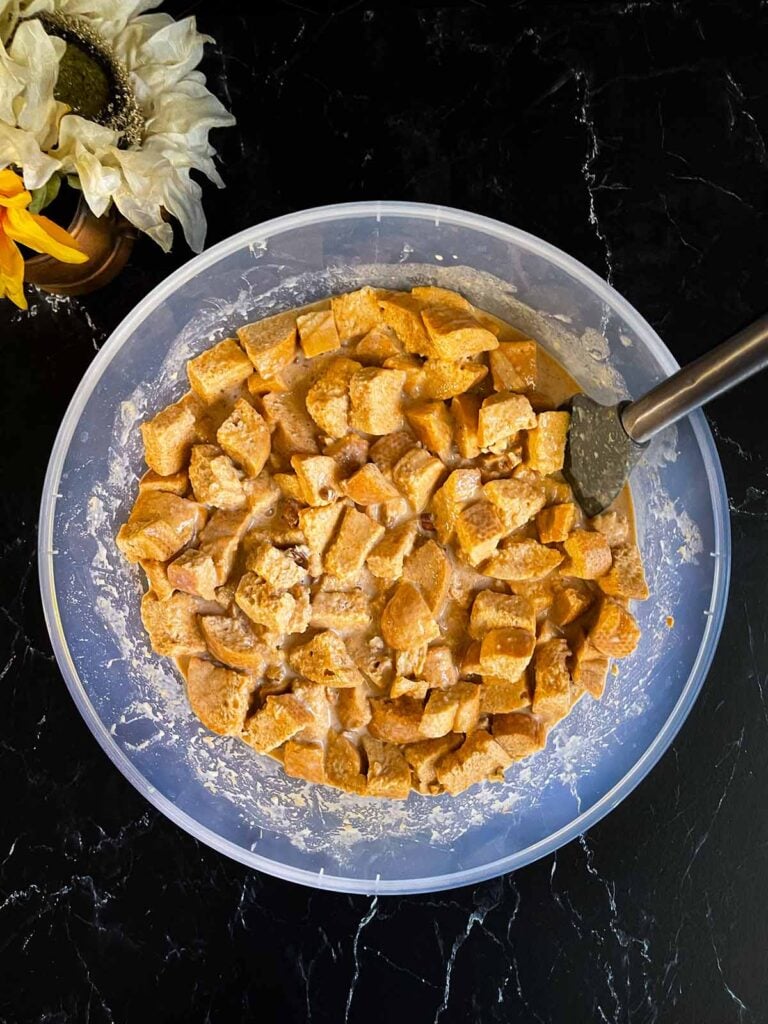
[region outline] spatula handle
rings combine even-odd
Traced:
[[[682,369],[658,385],[641,398],[625,406],[621,413],[622,423],[630,438],[639,443],[645,442],[662,429],[768,366],[768,313],[731,338]]]

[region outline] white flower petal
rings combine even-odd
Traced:
[[[145,233],[160,245],[165,253],[171,249],[173,241],[173,227],[163,219],[162,208],[158,205],[149,205],[144,201],[139,200],[129,189],[119,189],[113,197],[116,205],[122,215],[139,230]]]
[[[0,123],[0,168],[4,168],[12,164],[22,168],[23,177],[26,188],[32,190],[43,186],[61,165],[59,161],[43,153],[33,136],[19,129]]]
[[[24,83],[24,101],[16,115],[17,127],[32,133],[42,144],[50,132],[50,125],[57,117],[57,105],[53,93],[59,70],[59,63],[66,47],[65,41],[48,35],[38,20],[22,22],[16,30],[8,53],[16,65],[16,74]]]
[[[63,156],[73,152],[78,143],[96,155],[108,151],[117,146],[120,137],[118,132],[105,126],[97,124],[75,114],[68,114],[61,119],[59,127],[59,141],[56,151],[56,155]]]
[[[132,78],[141,97],[156,97],[181,80],[199,63],[203,55],[204,43],[211,40],[197,31],[194,17],[188,17],[179,22],[174,22],[161,28],[148,37],[137,54],[137,65],[132,68]]]
[[[164,205],[166,210],[180,221],[188,246],[195,252],[201,252],[204,246],[207,226],[201,203],[202,190],[198,184],[191,179],[186,169],[174,169],[164,183]]]
[[[14,108],[14,102],[24,89],[24,81],[15,62],[11,58],[0,41],[0,121],[10,125],[16,125],[16,116]]]
[[[146,128],[147,136],[164,133],[186,136],[189,145],[205,144],[208,133],[212,128],[229,126],[235,123],[235,119],[226,109],[220,101],[200,82],[184,80],[158,94],[153,105],[153,116],[147,121]]]

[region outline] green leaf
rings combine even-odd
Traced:
[[[56,198],[60,190],[62,177],[59,173],[54,173],[47,183],[39,188],[31,191],[32,199],[28,209],[32,213],[38,214]]]

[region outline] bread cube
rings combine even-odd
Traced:
[[[315,595],[311,603],[311,625],[316,628],[340,631],[365,628],[369,624],[371,616],[369,597],[361,590],[354,590],[344,592],[322,591]]]
[[[399,355],[387,357],[382,364],[383,368],[405,373],[405,379],[402,392],[410,398],[416,399],[421,397],[421,388],[423,381],[423,362],[419,357],[403,353]]]
[[[563,469],[566,445],[571,416],[568,412],[554,411],[546,411],[538,414],[535,429],[529,429],[526,438],[526,466],[545,476]]]
[[[381,636],[366,637],[362,632],[346,636],[345,642],[348,652],[354,663],[376,690],[383,692],[387,691],[394,676],[392,655],[387,649]]]
[[[481,566],[481,571],[484,575],[503,580],[524,581],[532,581],[542,579],[555,569],[563,560],[562,554],[555,549],[544,546],[532,540],[525,539],[508,543],[503,548]]]
[[[394,799],[406,799],[411,789],[411,774],[410,769],[402,753],[397,747],[368,736],[363,736],[362,743],[368,762],[366,795]]]
[[[296,320],[301,347],[306,358],[310,358],[339,349],[340,341],[332,310],[322,310],[299,315]]]
[[[283,751],[283,763],[286,774],[293,777],[316,783],[326,783],[325,766],[325,749],[318,743],[306,743],[291,739],[286,742]]]
[[[222,424],[216,434],[218,443],[230,458],[243,467],[248,474],[255,477],[261,472],[269,456],[271,448],[270,432],[263,418],[245,399],[238,399],[231,414]]]
[[[291,588],[290,592],[294,598],[295,602],[295,607],[288,632],[302,634],[308,629],[311,618],[311,606],[309,590],[304,584],[300,584]]]
[[[574,530],[563,544],[564,550],[569,557],[567,564],[562,568],[565,574],[584,579],[595,579],[607,573],[612,564],[611,550],[604,535],[596,531]]]
[[[299,524],[308,547],[315,560],[321,559],[334,533],[346,506],[339,501],[328,505],[309,508],[303,508],[298,511]],[[321,567],[313,566],[311,558],[310,563],[310,570],[313,576],[320,575]],[[313,570],[318,567],[318,571]]]
[[[362,756],[358,748],[342,733],[330,730],[327,737],[325,756],[325,772],[328,783],[348,792],[360,795],[366,793],[367,783],[363,770]]]
[[[223,393],[240,385],[252,374],[253,365],[238,343],[233,339],[226,339],[187,362],[187,373],[192,390],[206,403],[211,403],[217,400]]]
[[[437,691],[446,693],[459,702],[453,724],[453,731],[458,732],[469,733],[477,726],[480,716],[481,686],[467,681],[459,681],[447,690]]]
[[[394,699],[375,698],[370,701],[372,716],[368,726],[368,731],[374,738],[398,745],[415,742],[424,738],[420,730],[423,708],[422,700],[405,696]]]
[[[309,388],[306,397],[306,409],[319,428],[327,435],[333,438],[341,438],[349,432],[349,412],[350,408],[349,387],[352,376],[362,368],[360,363],[345,357],[339,357],[329,361],[322,372]]]
[[[298,731],[294,737],[296,741],[305,742],[314,742],[324,740],[329,729],[333,710],[329,692],[324,685],[303,679],[295,678],[291,684],[291,693],[311,712],[312,720]]]
[[[436,793],[439,789],[436,772],[436,763],[447,754],[457,749],[465,741],[460,734],[450,733],[439,738],[420,741],[408,744],[403,749],[404,755],[412,770],[418,790],[423,793]]]
[[[369,444],[367,440],[355,434],[349,434],[332,442],[324,448],[324,454],[334,459],[339,467],[339,471],[342,476],[347,477],[364,466],[368,460]]]
[[[563,639],[552,639],[537,646],[534,658],[534,677],[535,683],[532,704],[533,712],[550,721],[557,721],[567,714],[571,706],[571,679],[567,665],[570,652],[567,641]]]
[[[610,657],[625,658],[634,651],[640,639],[640,630],[633,615],[617,601],[610,597],[604,596],[600,599],[596,618],[588,634],[591,644],[601,653]]]
[[[326,552],[323,563],[325,572],[343,582],[357,582],[370,552],[384,535],[385,529],[364,513],[352,508],[346,508],[336,537],[330,544]]]
[[[167,563],[161,561],[146,559],[140,559],[139,563],[147,578],[148,588],[152,591],[162,600],[170,597],[174,590],[173,585],[169,582],[167,574]]]
[[[420,726],[420,733],[427,738],[438,738],[445,735],[454,730],[453,725],[459,706],[459,699],[448,690],[434,689],[430,691],[422,715]]]
[[[199,503],[228,510],[241,509],[246,503],[246,497],[240,474],[229,456],[224,454],[216,445],[194,445],[191,450],[189,478],[195,498]]]
[[[529,401],[525,396],[508,392],[499,392],[483,400],[478,415],[478,444],[481,449],[487,449],[496,444],[514,436],[518,431],[532,429],[536,424],[536,416]]]
[[[208,615],[200,617],[200,627],[209,651],[214,658],[231,668],[250,672],[255,675],[261,674],[269,659],[269,652],[265,644],[259,637],[250,622],[245,616],[239,614],[235,617],[220,615]]]
[[[531,634],[535,633],[536,623],[536,614],[532,603],[525,597],[494,592],[489,590],[483,590],[478,593],[473,602],[469,625],[469,635],[474,639],[481,639],[492,629],[521,629]]]
[[[505,353],[500,348],[489,353],[489,363],[494,390],[498,392],[503,391],[521,393],[527,390],[525,382]]]
[[[292,693],[267,696],[264,705],[247,719],[241,733],[241,738],[259,753],[268,753],[289,740],[312,721],[312,714]]]
[[[531,661],[535,645],[535,636],[527,631],[519,628],[490,629],[481,640],[480,653],[480,667],[482,675],[517,679]]]
[[[254,371],[246,380],[246,386],[250,394],[255,397],[259,397],[269,393],[278,392],[286,392],[288,388],[281,375],[268,378],[263,377]]]
[[[428,648],[421,675],[431,688],[443,688],[451,686],[458,681],[459,673],[453,652],[448,646],[437,645]]]
[[[386,359],[404,354],[403,346],[393,329],[384,325],[375,327],[361,338],[354,348],[355,357],[361,362],[367,365],[381,365]]]
[[[574,525],[576,518],[576,505],[571,502],[561,504],[551,505],[538,512],[536,516],[536,527],[540,542],[545,544],[562,542],[566,540]]]
[[[463,509],[457,517],[455,527],[457,542],[471,565],[478,565],[491,555],[506,532],[502,518],[496,506],[488,501],[480,501]]]
[[[475,469],[457,469],[450,474],[443,485],[433,496],[430,507],[439,540],[443,544],[447,544],[453,537],[458,516],[467,503],[479,497],[480,485],[480,471]]]
[[[467,644],[460,661],[460,667],[462,676],[480,675],[481,671],[480,659],[481,643],[478,639]]]
[[[249,545],[246,556],[246,569],[260,576],[276,591],[285,591],[303,582],[305,578],[305,571],[288,553],[275,547],[265,538],[257,536]]]
[[[328,630],[317,634],[310,641],[292,649],[288,655],[288,662],[297,673],[312,681],[329,687],[338,688],[361,686],[363,682],[363,677],[347,651],[343,640],[337,635]]]
[[[505,533],[510,533],[529,522],[544,506],[545,498],[544,489],[539,479],[512,479],[492,480],[484,484],[483,490],[485,497],[496,506],[503,522]]]
[[[411,289],[410,293],[423,307],[436,306],[442,306],[454,308],[472,314],[476,312],[470,302],[459,293],[455,291],[435,286],[417,286]]]
[[[413,382],[412,392],[408,390],[408,382],[406,382],[406,391],[414,397],[430,400],[447,400],[463,395],[482,381],[488,374],[487,367],[475,361],[454,361],[447,359],[427,359],[421,367]]]
[[[338,691],[336,702],[336,711],[339,723],[344,730],[356,730],[364,728],[371,719],[370,701],[362,686],[355,687],[343,688]]]
[[[170,657],[181,657],[187,655],[204,655],[206,651],[206,644],[199,627],[198,616],[200,609],[200,600],[185,593],[173,593],[167,598],[161,600],[153,591],[147,591],[141,601],[141,617],[143,625],[149,636],[152,647],[157,654]]]
[[[390,292],[379,296],[379,310],[383,321],[392,328],[408,352],[426,356],[436,355],[437,351],[427,335],[421,315],[421,304],[409,294],[400,292]]]
[[[165,491],[141,491],[126,522],[121,525],[116,538],[116,545],[130,563],[145,560],[167,561],[192,541],[205,522],[206,511],[198,504]]]
[[[139,479],[139,493],[156,490],[169,492],[181,497],[185,496],[189,489],[189,477],[186,468],[168,476],[162,476],[153,470],[149,470]]]
[[[281,634],[288,632],[296,607],[295,599],[291,593],[277,591],[253,572],[248,571],[244,574],[239,581],[235,595],[235,602],[252,621],[265,627],[272,632]]]
[[[516,678],[510,678],[488,675],[483,675],[480,690],[480,711],[484,714],[494,714],[514,712],[529,707],[531,702],[527,676],[524,672]]]
[[[495,335],[480,323],[473,313],[450,304],[430,305],[422,311],[422,320],[435,351],[440,358],[454,360],[498,348],[499,343]]]
[[[381,630],[383,638],[389,646],[398,651],[409,651],[429,643],[440,635],[440,629],[421,593],[412,583],[401,581],[397,586],[392,596],[381,615]]]
[[[238,735],[243,727],[248,710],[251,694],[254,688],[254,681],[251,677],[214,665],[208,661],[192,657],[186,670],[186,682],[187,694],[192,710],[207,728],[220,735]]]
[[[361,337],[381,324],[382,318],[379,308],[379,290],[366,286],[356,291],[331,297],[331,307],[339,336],[342,340],[346,341]]]
[[[433,615],[440,615],[448,595],[452,572],[451,563],[440,546],[433,540],[428,540],[406,557],[403,567],[403,578],[417,586]]]
[[[378,519],[385,527],[390,528],[394,527],[405,517],[409,516],[411,511],[408,501],[401,495],[399,497],[390,499],[382,503],[378,508]]]
[[[169,476],[182,470],[186,465],[191,447],[200,437],[200,428],[199,419],[204,408],[200,400],[195,394],[188,392],[178,401],[161,410],[155,417],[141,424],[141,429],[147,465],[158,474],[162,476]]]
[[[250,477],[242,481],[246,496],[246,502],[250,515],[265,513],[278,503],[281,491],[275,485],[270,475],[264,472],[255,478]]]
[[[496,391],[524,392],[533,390],[536,386],[537,374],[537,354],[535,341],[525,340],[514,342],[501,342],[498,349],[491,354],[489,358],[494,387]]]
[[[291,465],[296,473],[300,486],[303,500],[306,504],[314,506],[330,504],[339,497],[341,491],[338,465],[330,456],[298,454],[291,457]]]
[[[494,738],[514,760],[519,760],[545,748],[547,735],[545,725],[541,720],[526,712],[516,712],[509,714],[501,714],[496,716],[493,721],[492,730]]]
[[[252,512],[247,508],[242,510],[231,511],[219,510],[214,511],[207,523],[200,533],[199,540],[199,550],[210,556],[216,569],[217,582],[220,587],[227,581],[232,571],[239,546],[251,520]]]
[[[617,598],[644,600],[648,598],[649,591],[639,550],[633,545],[623,545],[612,549],[612,565],[608,573],[599,579],[598,583],[603,592]]]
[[[263,396],[262,403],[266,420],[273,428],[272,445],[275,451],[287,460],[294,454],[316,454],[318,450],[316,425],[307,410],[308,396],[291,391],[283,393],[272,392]]]
[[[425,665],[428,647],[426,643],[402,651],[395,651],[394,658],[395,675],[410,676],[416,678],[421,676]]]
[[[453,421],[444,403],[439,401],[435,402],[429,402],[421,401],[416,403],[406,411],[406,417],[417,438],[428,449],[445,458],[449,453],[452,445]]]
[[[393,481],[416,512],[422,512],[426,507],[432,494],[445,472],[445,468],[442,462],[422,448],[414,448],[404,454],[393,467]]]
[[[416,521],[410,520],[386,532],[382,539],[367,558],[367,567],[374,576],[386,580],[396,580],[400,578],[403,572],[404,560],[412,548],[418,529]]]
[[[551,619],[556,625],[561,627],[572,623],[589,609],[593,602],[593,596],[587,585],[583,584],[579,585],[578,579],[561,584],[555,591],[549,614]]]
[[[299,480],[295,473],[275,473],[272,477],[274,484],[276,484],[283,496],[294,500],[303,503],[303,491]]]
[[[357,504],[365,506],[376,504],[400,497],[400,493],[391,481],[386,478],[375,463],[367,463],[341,485],[341,490],[349,498]]]
[[[436,779],[450,795],[456,795],[471,786],[486,779],[493,781],[503,781],[503,770],[511,764],[511,758],[487,731],[479,729],[471,733],[459,748],[442,756],[436,763]]]
[[[592,518],[589,522],[590,528],[604,535],[611,548],[617,547],[627,544],[629,540],[629,523],[627,517],[622,513],[615,511],[607,511]]]
[[[237,330],[238,338],[255,369],[264,378],[274,377],[286,366],[293,362],[296,352],[296,312],[287,311],[242,327]]]
[[[391,685],[389,692],[389,697],[394,699],[403,696],[410,696],[420,700],[424,700],[430,687],[425,679],[414,679],[410,677],[402,675],[396,675]]]
[[[565,481],[550,476],[542,478],[542,483],[544,487],[547,506],[565,504],[574,502],[574,497],[573,492],[569,484]]]
[[[349,384],[350,408],[349,422],[353,428],[369,434],[382,435],[399,430],[402,425],[401,397],[405,376],[404,371],[372,367],[364,367],[356,372],[352,377]]]
[[[176,589],[211,601],[215,600],[215,592],[218,586],[217,573],[214,564],[210,555],[202,551],[190,548],[181,553],[177,558],[168,564],[167,575],[169,584]]]

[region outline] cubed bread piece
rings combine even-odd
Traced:
[[[410,696],[422,700],[426,699],[427,692],[430,688],[428,682],[423,679],[414,679],[410,677],[402,675],[396,675],[391,685],[389,692],[389,697],[394,698],[405,696]]]
[[[341,483],[341,490],[349,498],[357,504],[365,506],[376,504],[400,497],[400,493],[391,481],[387,479],[377,465],[371,462],[366,464],[349,478]]]
[[[430,506],[438,537],[442,544],[446,544],[452,539],[459,514],[468,502],[480,496],[480,472],[476,469],[459,469],[453,471],[442,486],[434,494]]]
[[[480,501],[463,509],[457,517],[455,527],[457,543],[471,565],[477,565],[489,558],[506,532],[502,518],[497,507],[489,501]]]
[[[283,763],[286,774],[292,777],[303,779],[310,782],[323,784],[326,780],[325,769],[325,752],[322,745],[315,743],[305,743],[291,739],[286,742],[283,751]]]
[[[215,600],[215,592],[219,584],[216,569],[210,555],[197,549],[190,548],[184,551],[168,564],[167,573],[169,583],[177,590],[209,600]]]
[[[246,386],[250,394],[255,397],[259,397],[269,393],[278,392],[286,392],[288,388],[281,375],[277,375],[273,377],[266,378],[254,371],[246,380]]]
[[[378,303],[381,317],[386,324],[393,329],[408,352],[426,356],[436,355],[437,351],[427,335],[421,315],[421,304],[409,294],[400,292],[391,292],[380,295]]]
[[[152,591],[162,600],[169,598],[175,589],[168,579],[167,570],[167,563],[161,561],[149,559],[140,559],[139,564],[147,577],[148,588]]]
[[[486,779],[493,781],[503,781],[503,770],[511,764],[511,758],[487,731],[479,729],[471,733],[459,749],[444,755],[436,762],[436,779],[450,795],[456,795],[471,786]]]
[[[206,653],[206,644],[199,627],[198,616],[200,609],[200,600],[185,593],[175,592],[162,601],[153,591],[146,592],[141,601],[141,619],[150,639],[153,650],[160,655],[171,657],[179,657],[187,655],[202,655]]]
[[[272,479],[275,484],[276,484],[283,496],[293,499],[298,502],[304,503],[303,491],[299,480],[295,473],[274,473]]]
[[[356,358],[366,365],[381,365],[387,358],[396,357],[404,352],[403,346],[392,328],[382,325],[374,328],[362,337],[353,350]]]
[[[214,402],[224,392],[240,385],[251,375],[254,366],[235,339],[225,339],[187,362],[187,373],[191,387],[206,403]]]
[[[305,357],[310,358],[339,349],[340,341],[332,310],[325,310],[306,313],[298,316],[296,321],[299,334],[300,343]]]
[[[357,582],[363,569],[366,560],[371,551],[384,535],[385,529],[364,513],[352,508],[346,508],[336,538],[330,543],[324,558],[324,569],[326,573],[337,578],[343,582]]]
[[[147,465],[158,474],[164,476],[175,474],[182,470],[186,465],[191,447],[200,437],[200,428],[199,419],[202,413],[203,406],[199,398],[189,391],[177,402],[167,406],[151,419],[141,424],[141,429]]]
[[[327,630],[316,635],[308,642],[294,648],[288,655],[288,662],[295,671],[311,681],[335,688],[362,686],[363,677],[347,651],[343,640],[333,632]]]
[[[396,675],[400,675],[416,677],[420,677],[423,671],[425,665],[428,648],[426,643],[425,643],[404,651],[396,651],[394,657],[394,665]]]
[[[570,413],[562,411],[546,411],[538,414],[535,428],[528,430],[526,437],[526,466],[545,476],[563,469],[567,436],[570,423]]]
[[[503,391],[522,393],[528,389],[524,380],[520,374],[501,347],[489,354],[489,364],[491,372],[494,390],[498,392]]]
[[[569,560],[563,568],[565,574],[584,579],[595,579],[607,573],[612,564],[612,557],[611,550],[604,535],[596,531],[576,530],[565,540],[563,546]]]
[[[360,750],[342,733],[331,730],[328,734],[326,745],[325,764],[325,772],[328,783],[345,791],[361,795],[366,792],[367,784],[366,778],[363,772],[363,764]]]
[[[277,548],[264,538],[256,536],[248,546],[246,557],[246,569],[260,576],[276,591],[286,591],[303,582],[305,578],[305,571],[287,552]]]
[[[501,441],[511,438],[521,430],[528,430],[536,425],[536,416],[529,401],[525,396],[508,392],[499,392],[483,400],[478,416],[478,444],[481,449],[487,449]]]
[[[452,445],[453,429],[453,421],[444,402],[440,401],[420,401],[411,406],[406,412],[406,417],[416,436],[427,449],[444,458],[449,454]]]
[[[376,690],[380,692],[386,692],[391,684],[394,674],[392,657],[380,636],[367,637],[363,632],[346,636],[345,642],[348,652],[354,663]]]
[[[547,735],[545,725],[541,720],[526,712],[516,712],[509,714],[500,714],[494,717],[492,728],[494,738],[514,760],[519,760],[545,748]]]
[[[354,434],[349,434],[332,442],[324,448],[324,454],[334,459],[338,465],[340,474],[344,477],[348,477],[365,465],[368,459],[369,443],[366,439]]]
[[[251,620],[275,633],[288,633],[296,606],[295,598],[290,593],[277,591],[253,572],[246,572],[239,581],[235,596],[236,603]]]
[[[439,627],[421,593],[412,583],[401,581],[397,586],[392,596],[381,615],[381,628],[382,636],[389,646],[398,651],[408,651],[429,643],[440,635]]]
[[[603,535],[611,548],[618,547],[626,544],[629,540],[629,523],[627,518],[623,513],[611,510],[600,514],[592,518],[589,522],[590,527]]]
[[[487,499],[495,505],[501,516],[506,533],[510,533],[529,522],[544,506],[545,498],[544,489],[541,481],[537,479],[517,479],[513,478],[492,480],[483,485],[483,491]]]
[[[199,503],[229,510],[242,508],[246,503],[246,497],[240,474],[229,456],[225,454],[215,445],[194,445],[191,450],[189,470],[189,478],[195,498]]]
[[[317,506],[330,504],[340,496],[340,481],[338,465],[330,456],[298,454],[291,457],[291,465],[296,473],[301,488],[303,500],[308,505]]]
[[[291,682],[291,691],[312,714],[312,720],[295,735],[295,740],[303,742],[312,742],[324,740],[329,729],[333,710],[329,692],[325,686],[308,680],[296,678]]]
[[[461,657],[460,668],[462,676],[480,675],[481,671],[480,658],[481,646],[481,642],[479,640],[469,642],[466,646]]]
[[[519,596],[526,597],[532,604],[537,616],[546,611],[551,605],[554,599],[555,593],[562,583],[561,577],[555,573],[550,576],[535,580],[512,580],[508,583],[511,592]]]
[[[402,575],[405,558],[411,550],[418,531],[416,520],[410,520],[397,526],[386,532],[382,539],[367,558],[367,567],[374,576],[387,580],[398,580]]]
[[[447,754],[457,749],[465,741],[460,734],[450,733],[442,737],[410,743],[404,747],[403,752],[407,762],[411,767],[418,790],[423,793],[434,793],[438,791],[439,787],[436,774],[436,763]]]
[[[368,728],[369,733],[375,738],[399,745],[415,742],[423,738],[420,728],[423,709],[423,700],[405,696],[394,699],[375,698],[370,701],[372,715]]]
[[[488,675],[483,675],[480,690],[480,711],[484,714],[494,714],[513,712],[529,707],[531,703],[531,699],[526,672],[515,678],[507,678]]]
[[[549,614],[551,619],[554,624],[561,627],[572,623],[590,608],[594,599],[589,587],[578,580],[574,579],[559,585],[555,591]]]
[[[461,680],[446,690],[431,692],[442,692],[446,693],[459,702],[453,724],[453,731],[458,732],[469,733],[477,726],[480,715],[481,685]]]
[[[492,629],[521,629],[531,634],[535,633],[536,623],[536,614],[532,603],[525,597],[500,593],[488,590],[483,590],[478,593],[473,602],[469,625],[469,635],[474,639],[481,639]]]
[[[215,665],[209,661],[191,657],[186,672],[186,686],[188,699],[192,710],[207,728],[220,735],[238,735],[242,730],[248,710],[251,694],[254,688],[254,681],[252,677]]]
[[[490,629],[481,640],[480,655],[480,667],[482,675],[517,679],[531,661],[535,645],[535,636],[527,631],[519,628]]]
[[[453,725],[459,706],[459,698],[449,690],[433,689],[429,693],[422,715],[420,726],[420,733],[427,738],[437,738],[454,731]]]
[[[345,341],[361,337],[382,323],[382,318],[379,308],[379,290],[366,286],[359,290],[331,297],[331,307],[339,336]]]
[[[232,668],[250,672],[255,675],[260,675],[268,661],[269,652],[265,644],[259,637],[248,619],[241,613],[234,617],[223,615],[206,615],[200,617],[200,626],[208,649],[213,657]]]
[[[411,774],[410,769],[402,753],[397,747],[369,736],[363,736],[362,743],[368,762],[366,795],[382,798],[407,799],[411,786]]]
[[[339,689],[336,704],[336,711],[339,723],[344,730],[356,730],[364,728],[369,722],[371,717],[370,702],[365,690],[360,686]]]
[[[238,399],[230,415],[219,428],[216,435],[219,445],[234,461],[243,467],[250,476],[257,476],[263,468],[270,454],[271,444],[269,428],[260,414],[245,399]]]
[[[533,712],[551,721],[557,721],[567,714],[571,706],[571,678],[568,668],[569,648],[566,639],[553,639],[537,645],[534,660],[534,691],[532,703]]]
[[[275,485],[270,475],[263,471],[258,477],[245,479],[243,484],[246,495],[246,504],[252,516],[263,513],[277,505],[281,492]]]
[[[440,306],[449,307],[469,313],[474,315],[475,311],[471,303],[459,293],[455,291],[435,286],[417,286],[412,288],[410,294],[425,307],[434,306]]]
[[[431,455],[424,448],[415,448],[405,453],[395,465],[393,471],[393,478],[396,485],[417,513],[425,509],[434,491],[445,472],[445,468],[441,460]]]
[[[425,400],[447,400],[462,396],[482,381],[488,374],[487,367],[475,361],[453,361],[446,359],[427,359],[420,368],[410,390],[406,381],[406,391],[413,397],[418,397]]]
[[[181,497],[187,494],[189,487],[189,478],[187,470],[183,469],[168,476],[163,476],[150,469],[139,479],[139,493],[156,490],[169,492]]]
[[[507,362],[515,372],[522,382],[524,390],[531,391],[537,387],[537,346],[535,341],[523,338],[519,340],[507,341],[500,341],[498,353],[503,355]],[[514,387],[507,390],[516,390]]]
[[[499,343],[495,335],[480,323],[473,313],[449,304],[436,304],[429,306],[422,311],[422,320],[433,346],[439,357],[451,360],[456,360],[497,348]]]
[[[330,437],[341,438],[349,432],[349,416],[350,406],[349,387],[351,378],[362,368],[360,363],[345,357],[339,357],[329,361],[319,376],[309,388],[306,397],[306,409],[319,428]]]
[[[382,435],[399,430],[402,425],[402,415],[401,400],[405,375],[403,371],[373,367],[364,367],[356,372],[352,377],[349,384],[350,407],[349,422],[353,428],[369,434]]]
[[[447,645],[436,645],[428,649],[421,675],[431,688],[443,688],[451,686],[458,681],[459,673],[453,651]]]
[[[388,529],[395,526],[406,517],[410,516],[411,512],[410,506],[408,502],[402,495],[382,503],[378,508],[378,520]]]
[[[545,490],[546,502],[547,506],[565,504],[574,502],[574,497],[573,492],[569,484],[565,481],[552,476],[542,477],[542,482]]]
[[[311,625],[316,628],[341,631],[364,628],[369,624],[371,618],[370,599],[361,589],[342,592],[322,591],[314,596],[311,603]]]
[[[586,636],[582,635],[576,642],[573,649],[572,668],[573,695],[577,698],[587,691],[596,701],[602,697],[605,687],[610,664],[610,659],[595,648]]]
[[[334,533],[346,506],[340,501],[326,506],[322,506],[311,508],[303,508],[298,511],[299,523],[307,545],[314,559],[321,559]],[[320,575],[320,569],[313,571],[314,567],[310,563],[310,570],[313,576]]]
[[[383,368],[405,373],[405,380],[403,386],[403,391],[406,396],[413,399],[421,398],[421,388],[423,381],[423,362],[418,356],[403,354],[387,357],[382,363]]]
[[[613,564],[607,574],[601,577],[598,581],[599,586],[605,593],[618,598],[644,600],[648,598],[649,591],[639,550],[636,546],[623,545],[612,549]]]
[[[232,571],[239,546],[252,518],[251,509],[233,511],[215,510],[199,535],[199,550],[211,556],[216,569],[217,583],[221,585],[226,583]]]
[[[536,527],[540,542],[545,544],[556,543],[565,541],[572,530],[576,519],[576,507],[574,503],[569,502],[564,504],[551,505],[538,512],[536,516]]]
[[[589,639],[593,646],[604,655],[617,658],[626,657],[634,651],[640,639],[640,629],[633,615],[617,601],[610,597],[604,596],[600,599],[596,618],[588,634]]]
[[[427,540],[406,557],[403,567],[403,579],[410,581],[418,587],[432,614],[436,616],[440,615],[448,595],[452,572],[451,565],[442,548],[434,540]]]
[[[206,512],[198,503],[177,496],[169,492],[156,490],[140,492],[126,522],[120,526],[116,539],[117,546],[127,559],[132,562],[143,560],[167,561],[192,541],[205,522]]]
[[[504,548],[483,564],[481,570],[484,575],[503,580],[530,581],[542,579],[556,568],[563,561],[563,556],[558,550],[544,546],[532,540],[525,539],[505,544]]]
[[[267,696],[264,705],[247,719],[241,733],[241,738],[259,753],[268,753],[289,740],[312,721],[312,713],[292,694],[275,695]]]
[[[255,369],[264,378],[274,377],[282,369],[293,361],[296,353],[296,312],[287,311],[242,327],[237,330],[238,338]]]
[[[411,433],[407,431],[398,431],[380,438],[370,446],[370,460],[384,472],[390,470],[402,458],[405,453],[417,448],[417,443]]]
[[[498,453],[489,452],[483,453],[478,457],[477,462],[481,475],[482,482],[485,483],[494,480],[511,478],[522,459],[520,446],[516,443],[513,447]]]
[[[451,413],[454,420],[454,436],[460,455],[464,458],[474,458],[478,456],[480,449],[478,433],[479,429],[479,414],[481,406],[481,399],[478,395],[462,394],[453,399],[451,403]]]
[[[283,393],[270,393],[263,396],[262,403],[266,420],[273,427],[272,446],[275,451],[287,460],[294,454],[316,454],[318,450],[316,425],[307,410],[308,397],[293,390]]]
[[[293,596],[295,601],[295,607],[288,632],[302,634],[308,629],[311,618],[311,608],[310,595],[307,586],[302,583],[291,588],[290,592]]]

